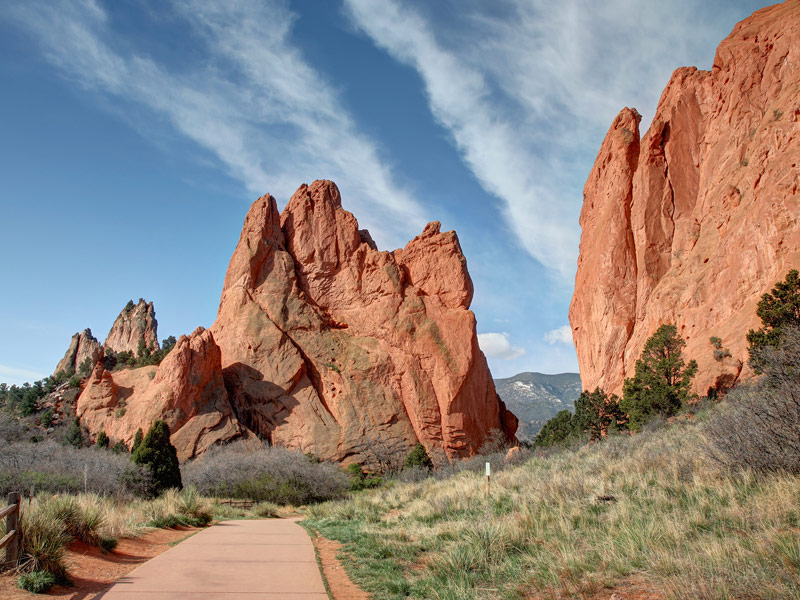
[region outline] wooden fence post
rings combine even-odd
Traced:
[[[15,492],[8,493],[8,506],[16,505],[16,509],[7,515],[6,520],[6,530],[7,534],[13,531],[16,532],[11,539],[6,547],[5,552],[6,565],[10,567],[15,567],[19,556],[19,543],[20,539],[19,530],[19,522],[21,499],[20,493]]]

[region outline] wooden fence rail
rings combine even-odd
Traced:
[[[11,492],[8,496],[8,506],[0,510],[0,519],[5,518],[6,520],[5,529],[6,533],[0,541],[0,550],[5,549],[5,563],[0,563],[0,566],[11,567],[16,566],[19,554],[19,524],[21,497],[19,493],[15,492]]]
[[[227,504],[235,508],[239,508],[248,509],[252,507],[255,503],[255,502],[251,500],[229,499],[217,499],[217,502],[221,504]]]

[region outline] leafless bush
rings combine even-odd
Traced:
[[[365,470],[386,475],[394,475],[402,470],[406,459],[412,448],[405,440],[399,439],[366,438],[353,448],[361,457],[361,465]]]
[[[183,465],[182,474],[184,485],[195,485],[201,494],[222,497],[231,497],[273,502],[280,504],[302,504],[342,497],[349,485],[347,476],[334,464],[313,461],[299,451],[264,445],[255,448],[251,443],[234,443],[210,450],[198,458]]]
[[[149,483],[149,476],[146,471],[131,462],[127,455],[118,455],[103,449],[62,446],[51,440],[37,443],[19,442],[4,445],[0,454],[0,497],[11,491],[18,491],[26,494],[42,492],[81,492],[86,491],[119,496],[140,495],[146,490]]]
[[[783,332],[780,346],[776,348],[769,347],[760,351],[759,358],[763,365],[764,376],[755,383],[737,388],[730,392],[708,425],[706,431],[709,442],[709,455],[730,470],[751,469],[760,473],[777,472],[800,474],[800,330],[787,328]]]

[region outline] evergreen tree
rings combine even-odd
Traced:
[[[786,326],[800,327],[800,273],[796,270],[790,270],[786,276],[785,281],[777,282],[771,292],[763,295],[758,305],[756,313],[762,319],[762,327],[758,330],[750,330],[746,335],[749,346],[750,364],[756,373],[762,373],[764,364],[760,354],[761,349],[768,347],[777,347],[780,341],[782,328]]]
[[[634,378],[626,379],[620,408],[628,415],[631,429],[637,429],[659,414],[665,417],[673,416],[690,397],[691,382],[697,370],[697,364],[693,359],[686,364],[681,354],[686,342],[678,335],[676,326],[664,324],[647,341],[640,358],[636,363]]]
[[[128,448],[123,440],[118,440],[111,449],[115,454],[122,454],[128,452]]]
[[[597,387],[594,392],[584,391],[575,403],[574,425],[579,432],[586,433],[592,441],[606,436],[608,432],[627,428],[627,416],[621,409],[619,405],[620,399],[615,395],[610,395]]]
[[[79,419],[76,417],[71,424],[66,434],[65,439],[66,443],[75,447],[80,448],[83,442],[83,438],[82,431],[80,426]]]
[[[109,439],[105,431],[100,431],[97,436],[96,442],[97,448],[108,448],[109,444]]]
[[[578,436],[574,415],[570,411],[565,409],[556,414],[557,415],[546,422],[537,436],[533,444],[533,448],[540,447],[546,447],[555,445],[566,444]]]
[[[170,433],[168,425],[163,420],[156,420],[132,455],[132,459],[136,464],[147,466],[151,472],[153,483],[153,491],[155,495],[159,495],[164,491],[170,488],[182,489],[181,475],[176,450],[170,441]]]
[[[131,449],[131,453],[135,452],[142,442],[143,438],[143,432],[141,428],[139,428],[136,433],[133,442]]]
[[[431,470],[433,469],[433,463],[425,448],[421,443],[417,443],[417,444],[407,457],[405,463],[405,468],[412,468],[416,467]]]

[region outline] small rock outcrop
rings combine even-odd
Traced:
[[[210,331],[199,328],[189,336],[181,336],[175,346],[158,367],[153,366],[110,372],[104,369],[102,363],[97,364],[78,400],[76,411],[82,423],[94,435],[103,430],[114,441],[122,440],[130,447],[138,428],[146,432],[155,419],[165,420],[170,428],[172,442],[178,451],[179,459],[185,460],[201,453],[216,442],[229,440],[247,435],[233,413],[223,382],[220,351]]]
[[[674,323],[687,343],[684,354],[700,363],[695,389],[702,394],[710,387],[726,387],[747,373],[746,331],[761,324],[754,313],[758,299],[800,261],[800,0],[791,0],[759,11],[739,24],[718,48],[711,71],[683,68],[676,70],[662,95],[648,132],[640,138],[638,112],[625,108],[612,123],[584,189],[581,247],[570,317],[584,389],[599,387],[619,395],[625,378],[631,376],[646,341],[662,323]],[[725,352],[716,352],[709,338],[718,337]]]
[[[265,195],[251,206],[225,278],[217,319],[212,327],[181,338],[159,366],[106,372],[98,363],[78,401],[78,416],[93,435],[102,430],[113,440],[131,442],[138,428],[146,430],[155,419],[166,419],[181,460],[196,456],[215,443],[238,438],[258,437],[326,459],[367,463],[390,451],[404,456],[419,441],[431,452],[454,457],[473,454],[498,431],[513,442],[517,421],[497,395],[484,355],[478,347],[474,314],[469,310],[473,289],[456,233],[442,231],[435,221],[403,249],[380,253],[369,235],[342,206],[338,188],[329,180],[301,186],[281,214],[273,197]],[[113,350],[132,349],[151,330],[155,342],[155,320],[151,305],[143,303],[122,313],[106,342]]]
[[[65,372],[76,372],[83,363],[89,358],[92,366],[103,357],[103,353],[102,346],[98,340],[93,337],[91,330],[87,328],[81,332],[74,334],[71,339],[69,347],[64,356],[57,365],[54,373]]]
[[[151,351],[159,350],[159,345],[157,334],[157,323],[153,303],[140,298],[137,304],[130,301],[116,319],[104,343],[104,348],[117,353],[127,351],[136,356],[141,342]]]

